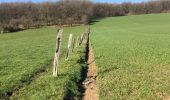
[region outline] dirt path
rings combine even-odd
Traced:
[[[98,91],[98,87],[96,79],[97,77],[97,71],[95,63],[95,60],[92,48],[91,47],[89,43],[88,59],[88,63],[87,76],[84,82],[83,81],[83,86],[85,90],[84,94],[83,95],[83,100],[98,100],[99,98]]]
[[[157,95],[161,100],[170,100],[170,96],[166,96],[163,92],[158,92]]]

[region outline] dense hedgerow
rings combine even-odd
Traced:
[[[17,31],[23,29],[27,29],[33,27],[39,27],[45,25],[61,25],[65,24],[69,25],[78,24],[88,24],[91,20],[91,19],[103,17],[118,16],[122,16],[132,14],[147,14],[154,13],[169,12],[170,8],[170,1],[166,0],[145,2],[139,3],[133,3],[127,2],[120,4],[116,4],[98,3],[94,3],[88,0],[60,0],[60,1],[53,3],[48,2],[42,3],[29,3],[31,2],[25,3],[1,3],[0,6],[0,29],[2,34],[4,32],[2,31],[8,32]]]

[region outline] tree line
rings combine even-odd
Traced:
[[[124,2],[126,3],[119,4],[99,3],[95,3],[88,0],[60,0],[60,1],[53,3],[55,2],[33,3],[29,2],[25,3],[1,3],[0,6],[0,27],[1,33],[6,32],[14,32],[20,30],[32,28],[37,28],[46,25],[71,25],[84,24],[88,24],[92,19],[97,18],[105,17],[122,16],[140,14],[161,13],[166,12],[170,12],[170,1],[168,0],[161,0],[153,1],[138,3]]]

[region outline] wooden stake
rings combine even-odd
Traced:
[[[72,37],[72,34],[69,35],[68,46],[67,51],[66,60],[68,60],[71,50]]]
[[[81,34],[81,37],[79,45],[83,44],[81,43],[86,43],[87,38],[86,40],[88,34],[90,33],[90,26],[88,26],[84,33]]]
[[[79,45],[83,44],[82,43],[83,38],[83,34],[82,32],[80,39]]]
[[[81,35],[78,39],[78,46],[82,45],[81,44]]]
[[[76,40],[77,39],[73,38],[72,48],[72,52],[73,52],[76,44]]]
[[[77,48],[79,44],[79,36],[77,36],[76,41],[75,48]]]
[[[58,61],[60,52],[62,37],[63,29],[59,30],[59,31],[57,35],[56,44],[56,48],[54,56],[53,67],[53,76],[56,77],[57,77],[58,73]]]
[[[81,45],[83,43],[84,39],[86,33],[85,32],[81,34],[80,42],[79,45]]]

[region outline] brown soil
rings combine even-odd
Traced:
[[[160,92],[158,92],[157,95],[161,100],[170,100],[170,96],[166,96],[164,93]]]
[[[97,71],[95,63],[95,60],[92,48],[90,47],[92,46],[89,46],[88,59],[88,63],[87,76],[83,83],[83,88],[84,86],[85,91],[83,95],[83,100],[98,100],[99,98],[98,91],[98,87],[96,79],[97,77]]]

